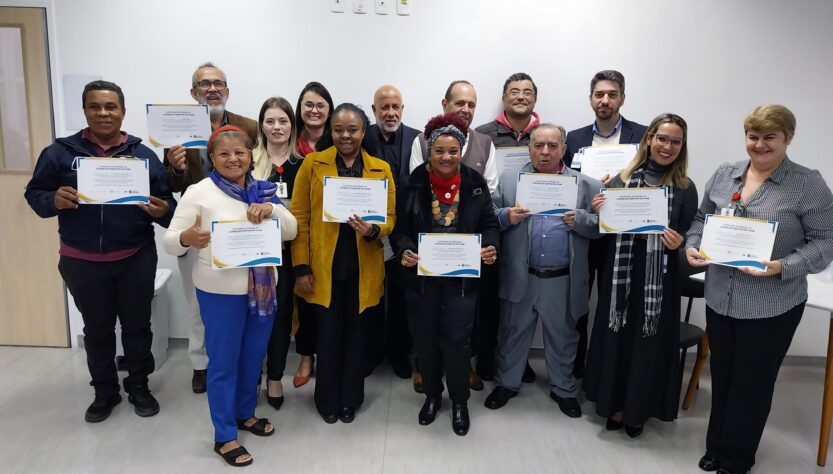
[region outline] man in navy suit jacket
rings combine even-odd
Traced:
[[[646,126],[628,120],[621,116],[619,111],[625,100],[625,82],[624,77],[620,72],[612,70],[605,70],[595,74],[591,81],[590,104],[595,113],[596,119],[593,124],[569,132],[567,136],[567,150],[563,161],[571,167],[574,154],[584,147],[613,144],[638,144],[646,131]]]
[[[569,132],[566,139],[567,149],[563,160],[566,165],[573,167],[573,156],[582,148],[592,146],[623,144],[638,144],[647,130],[646,126],[628,120],[621,116],[620,109],[625,101],[625,78],[620,72],[613,70],[604,70],[595,74],[591,80],[589,101],[596,118],[593,124]],[[588,313],[577,320],[577,327],[580,337],[574,365],[574,375],[578,378],[583,377],[585,355],[587,346]],[[598,241],[591,241],[589,255],[590,284],[588,288],[592,288],[595,273],[600,266],[607,263],[600,261],[601,252],[598,247]]]
[[[411,348],[411,338],[408,330],[404,294],[400,284],[391,278],[398,273],[395,269],[399,264],[392,257],[387,237],[383,241],[386,248],[386,278],[385,297],[387,304],[380,304],[370,317],[367,350],[367,374],[386,356],[398,377],[411,378],[411,368],[408,358]],[[409,165],[413,141],[421,132],[403,124],[401,120],[404,106],[400,91],[392,85],[383,85],[375,92],[372,108],[377,122],[369,128],[368,133],[379,142],[379,157],[388,162],[397,188],[406,181],[410,173]],[[386,314],[382,308],[387,308]]]

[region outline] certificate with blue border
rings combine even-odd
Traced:
[[[668,201],[666,188],[642,187],[644,188],[611,188],[601,190],[606,197],[605,201],[599,212],[599,232],[605,234],[661,234],[668,224]]]
[[[734,267],[749,267],[761,270],[767,270],[762,262],[771,258],[778,226],[778,222],[756,219],[709,214],[705,216],[705,223],[699,252],[708,262],[720,265]]]
[[[180,145],[189,148],[205,148],[212,132],[211,128],[209,111],[207,105],[193,104],[146,104],[148,135],[149,142],[155,147],[166,148],[176,145]]]
[[[481,234],[421,233],[419,233],[418,251],[419,259],[417,267],[417,274],[422,276],[439,277],[451,277],[480,278],[481,253]]]
[[[97,157],[76,157],[77,188],[80,204],[132,205],[149,202],[150,191],[148,163],[147,159],[128,157],[111,158]]]
[[[323,181],[323,197],[322,220],[326,222],[333,222],[342,223],[347,222],[347,218],[357,215],[369,223],[383,224],[387,223],[387,217],[388,183],[387,179],[357,178],[351,178],[332,176],[324,176]]]
[[[230,268],[271,266],[282,266],[282,258],[280,220],[276,219],[269,219],[255,225],[247,220],[211,221],[211,235],[212,269],[219,270]]]
[[[567,212],[575,209],[578,191],[578,176],[565,174],[553,174],[520,172],[518,176],[516,196],[516,206],[529,209],[532,214],[551,215],[562,216]]]

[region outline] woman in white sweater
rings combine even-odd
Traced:
[[[208,144],[208,152],[215,169],[209,176],[189,188],[182,198],[164,239],[167,252],[173,255],[183,255],[191,246],[199,249],[199,263],[193,267],[193,277],[201,314],[205,327],[205,343],[209,360],[207,384],[209,407],[215,430],[215,451],[231,465],[240,466],[250,464],[253,458],[237,441],[238,429],[261,436],[270,436],[275,430],[267,419],[254,417],[259,376],[276,310],[276,285],[277,273],[273,267],[229,268],[218,271],[212,269],[212,256],[210,244],[210,226],[213,221],[247,220],[257,225],[266,219],[280,219],[281,240],[292,240],[296,233],[296,220],[275,195],[276,187],[273,183],[255,180],[250,174],[252,145],[246,133],[236,127],[224,126],[213,132]]]

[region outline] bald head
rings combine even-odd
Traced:
[[[404,107],[400,91],[392,85],[383,85],[378,88],[375,93],[372,108],[376,119],[376,123],[386,139],[391,135],[397,131],[401,123],[401,118]]]

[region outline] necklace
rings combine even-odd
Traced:
[[[434,193],[432,187],[432,200],[431,204],[432,210],[431,210],[434,221],[441,226],[448,227],[457,220],[457,210],[459,206],[459,200],[460,192],[456,193],[453,201],[450,206],[448,211],[443,215],[440,207],[440,203],[437,195]]]

